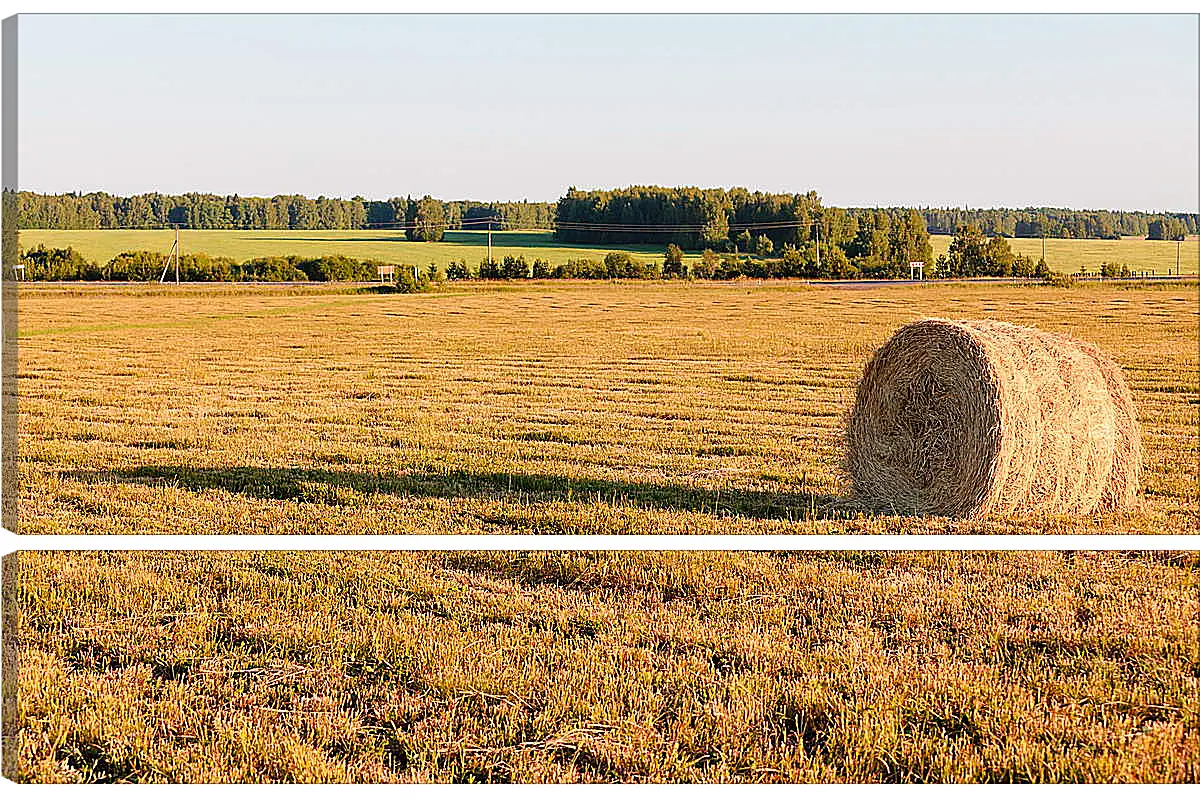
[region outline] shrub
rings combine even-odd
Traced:
[[[607,253],[604,260],[605,277],[612,278],[646,278],[646,268],[644,263],[634,257],[629,252],[619,251]]]
[[[720,265],[720,259],[715,252],[710,249],[705,249],[702,254],[699,262],[693,266],[692,275],[697,278],[704,279],[713,279],[718,273]]]
[[[742,259],[736,254],[724,254],[720,259],[715,271],[711,277],[718,280],[731,280],[744,274],[745,270]]]
[[[266,257],[251,260],[246,262],[234,269],[233,279],[244,281],[309,281],[310,277],[296,266],[297,257]]]
[[[662,274],[671,277],[682,277],[685,273],[682,249],[673,243],[670,243],[666,248],[662,270]]]
[[[1128,277],[1132,274],[1127,266],[1119,264],[1105,262],[1100,265],[1100,273],[1103,278],[1119,278]]]
[[[146,281],[158,278],[162,275],[167,256],[165,254],[147,251],[127,251],[114,256],[104,267],[102,273],[102,279],[107,280],[130,281]]]
[[[821,267],[822,276],[837,279],[855,278],[861,275],[859,268],[851,262],[842,249],[837,247],[830,247],[827,251],[823,251]]]
[[[72,248],[48,248],[42,243],[36,247],[19,253],[19,262],[25,266],[25,277],[29,280],[95,280],[102,276],[96,264],[90,261]]]
[[[413,265],[400,265],[397,269],[396,289],[401,293],[421,293],[430,291],[432,287],[427,275],[419,270],[415,269]]]
[[[521,255],[514,256],[509,255],[504,257],[500,269],[500,276],[506,279],[521,279],[528,278],[530,274],[530,269],[528,261]]]
[[[342,255],[334,255],[300,260],[295,265],[313,281],[363,281],[376,280],[378,276],[378,262],[370,261],[363,261]]]
[[[556,277],[567,279],[598,279],[607,277],[607,271],[605,263],[589,259],[580,258],[568,260],[565,264],[558,266]]]
[[[1079,281],[1076,276],[1063,273],[1053,273],[1046,276],[1044,280],[1047,285],[1059,288],[1069,288],[1077,286]]]
[[[1016,277],[1028,277],[1045,279],[1050,276],[1050,271],[1043,258],[1035,262],[1031,256],[1023,255],[1018,255],[1014,257],[1012,264],[1012,275]]]
[[[183,281],[230,281],[237,265],[232,259],[225,257],[211,257],[203,253],[184,254],[180,259],[180,276]],[[169,271],[168,278],[172,277]]]

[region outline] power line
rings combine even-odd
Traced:
[[[530,224],[497,216],[464,218],[459,223],[459,227],[445,228],[446,232],[485,233],[489,228],[483,226],[499,226],[501,230],[515,230],[549,232],[560,230],[575,230],[583,232],[644,233],[698,233],[710,227],[711,223],[637,223],[570,221],[556,221],[546,228],[536,223]],[[809,227],[820,224],[820,219],[803,220],[744,221],[726,220],[726,227],[732,230],[767,231]],[[193,228],[185,223],[172,223],[168,226],[157,227],[135,226],[111,226],[86,230],[223,230],[246,231],[308,230],[336,230],[332,228],[297,229],[293,228]],[[390,222],[367,222],[349,230],[406,230],[411,226],[404,221]]]

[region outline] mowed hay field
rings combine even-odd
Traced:
[[[1197,565],[1194,554],[1014,552],[870,553],[512,553],[27,552],[19,554],[20,643],[15,778],[22,781],[338,782],[779,781],[943,781],[1194,782],[1200,779],[1200,720]]]
[[[782,283],[691,284],[525,283],[468,286],[454,293],[411,295],[204,287],[22,286],[19,301],[19,522],[23,533],[372,533],[685,534],[804,533],[1193,533],[1196,519],[1198,398],[1196,288],[1192,287],[947,285],[849,289]],[[1135,514],[1057,518],[1024,515],[965,523],[942,518],[860,515],[845,504],[843,425],[864,362],[900,325],[928,315],[970,319],[991,318],[1068,333],[1097,344],[1126,369],[1144,432],[1144,504]]]

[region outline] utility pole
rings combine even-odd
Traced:
[[[179,284],[180,280],[179,267],[179,254],[180,250],[179,229],[179,225],[174,225],[175,237],[173,246],[164,264],[164,268],[160,277],[160,283],[165,283],[167,271],[174,261],[175,283]]]
[[[1182,239],[1177,239],[1177,251],[1176,268],[1175,272],[1176,276],[1181,275],[1180,266],[1180,252],[1182,241]]]
[[[492,227],[493,219],[489,217],[488,224],[488,255],[487,259],[490,265],[492,262]]]
[[[816,257],[816,265],[818,276],[820,273],[821,264],[820,241],[820,219],[818,218],[815,224],[816,226],[816,244],[817,248]]]

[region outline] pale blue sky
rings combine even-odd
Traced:
[[[591,188],[647,183],[817,192],[837,205],[1061,206],[1196,211],[1198,187],[1198,32],[1196,16],[174,16],[22,16],[20,20],[20,186],[41,191],[280,193],[376,198],[427,193],[444,198],[553,200],[572,185]]]

